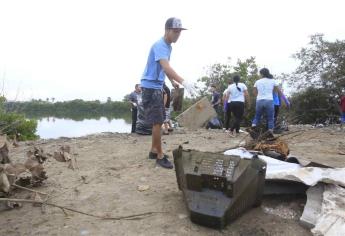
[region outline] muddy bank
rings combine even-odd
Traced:
[[[305,196],[287,196],[283,197],[271,196],[265,197],[262,206],[250,210],[222,231],[213,230],[191,223],[184,204],[182,194],[177,187],[175,171],[163,169],[156,166],[154,161],[147,158],[151,140],[151,136],[141,136],[134,134],[104,133],[78,138],[63,138],[19,143],[19,147],[12,148],[10,152],[11,159],[20,161],[25,158],[25,153],[34,145],[41,147],[48,153],[53,153],[63,145],[69,145],[71,149],[71,155],[77,159],[78,169],[73,170],[68,168],[65,162],[57,162],[54,158],[50,158],[45,162],[45,167],[48,177],[43,186],[34,189],[50,194],[50,202],[103,217],[114,217],[146,213],[152,213],[139,218],[128,220],[105,220],[53,207],[47,206],[43,214],[41,207],[35,207],[30,204],[24,204],[22,208],[0,212],[0,235],[224,235],[311,235],[308,230],[299,225],[299,220],[306,200]],[[171,151],[182,144],[184,148],[196,149],[201,151],[220,152],[237,145],[245,139],[245,133],[234,139],[220,130],[206,130],[186,131],[182,129],[174,131],[171,135],[163,136],[163,143],[164,149],[172,157]],[[319,146],[325,146],[322,150],[322,158],[333,163],[344,163],[344,155],[338,154],[334,157],[334,144],[337,148],[344,140],[344,133],[338,132],[326,132],[326,130],[309,130],[297,135],[286,136],[291,150],[299,155],[304,154],[307,146],[309,154],[315,156],[320,152]],[[31,194],[23,190],[16,190],[14,194],[15,198],[27,198]],[[324,156],[329,153],[330,158]]]

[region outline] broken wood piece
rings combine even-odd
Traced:
[[[182,113],[178,116],[176,118],[180,126],[187,127],[185,128],[195,129],[199,128],[203,126],[212,118],[217,116],[217,114],[215,110],[212,106],[207,97],[204,97]]]

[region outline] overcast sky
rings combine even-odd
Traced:
[[[308,44],[311,34],[323,33],[328,40],[345,39],[345,1],[341,0],[291,0],[287,1],[267,0],[244,0],[238,1],[224,0],[202,0],[196,1],[176,0],[172,1],[160,0],[126,0],[122,1],[86,0],[29,0],[20,1],[12,0],[0,0],[0,68],[1,90],[9,100],[19,100],[55,98],[55,100],[70,100],[80,98],[86,100],[106,100],[108,96],[115,100],[120,100],[133,89],[135,83],[139,83],[151,45],[164,34],[164,24],[167,18],[174,16],[180,18],[187,31],[182,32],[179,40],[173,47],[171,66],[185,79],[195,81],[205,74],[205,67],[218,62],[223,63],[227,62],[227,57],[231,57],[233,62],[255,55],[258,66],[267,66],[273,74],[288,73],[293,71],[297,63],[290,56]]]

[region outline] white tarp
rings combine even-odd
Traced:
[[[298,164],[285,162],[266,156],[262,155],[258,155],[260,159],[266,161],[267,165],[266,175],[266,179],[275,179],[295,181],[301,182],[307,185],[312,186],[316,185],[319,182],[329,183],[339,185],[345,187],[345,168],[331,168],[309,167],[304,167]],[[223,153],[226,155],[236,155],[242,158],[252,158],[253,154],[242,148],[228,150]]]
[[[335,236],[336,235],[345,235],[345,189],[341,187],[334,185],[326,185],[323,194],[323,198],[322,202],[321,213],[316,216],[316,222],[315,227],[310,231],[315,235]]]

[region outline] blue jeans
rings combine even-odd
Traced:
[[[272,100],[257,100],[256,103],[256,113],[254,118],[252,122],[252,126],[256,126],[261,123],[260,122],[263,114],[266,113],[266,115],[268,123],[268,128],[269,130],[273,130],[274,126],[274,105]]]

